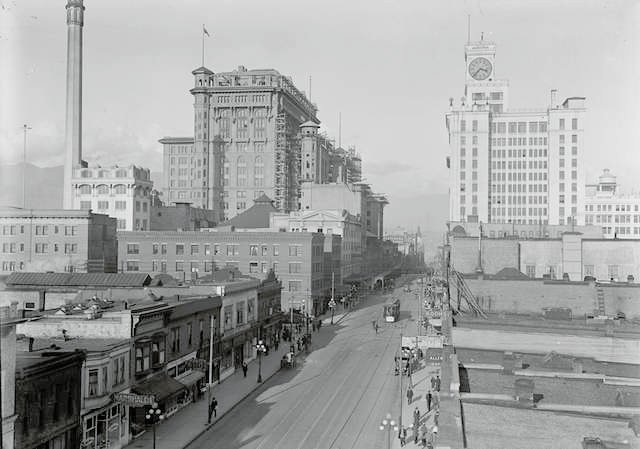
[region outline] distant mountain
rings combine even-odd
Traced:
[[[21,163],[14,165],[0,165],[0,206],[9,206],[22,207],[22,191],[24,170],[26,167],[26,208],[62,208],[63,188],[63,166],[45,167],[40,167],[27,163],[25,167]]]

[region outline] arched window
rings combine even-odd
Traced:
[[[237,186],[247,186],[247,166],[245,158],[241,155],[237,160]]]
[[[91,194],[91,187],[92,186],[84,184],[86,185],[82,185],[78,188],[80,189],[80,194],[87,195]]]
[[[108,186],[103,184],[104,185],[98,185],[97,188],[97,193],[101,195],[108,195],[109,193],[109,188]]]
[[[127,187],[124,185],[120,184],[115,186],[115,193],[118,194],[126,194],[127,192]]]
[[[254,163],[254,185],[257,187],[262,187],[264,184],[264,162],[262,156],[256,156]]]

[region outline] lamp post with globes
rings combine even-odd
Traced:
[[[263,341],[264,340],[258,340],[257,345],[256,343],[256,348],[258,355],[259,364],[259,368],[257,382],[260,383],[262,382],[261,367],[261,362],[262,354],[267,351]]]
[[[156,449],[156,424],[160,421],[164,419],[164,416],[161,411],[157,402],[154,402],[151,407],[147,412],[145,417],[148,422],[151,422],[153,431],[153,449]]]
[[[386,417],[382,420],[379,429],[386,432],[387,445],[387,449],[391,449],[391,430],[393,429],[394,432],[398,432],[399,428],[395,420],[391,419],[391,414],[387,413]]]

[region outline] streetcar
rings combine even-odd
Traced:
[[[384,305],[383,313],[383,317],[386,322],[394,322],[398,321],[400,312],[400,301],[396,299],[396,300],[390,303]]]

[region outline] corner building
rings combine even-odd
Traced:
[[[558,104],[556,90],[551,92],[551,100],[547,108],[520,110],[509,108],[509,81],[496,78],[496,45],[490,41],[468,42],[465,48],[466,79],[464,95],[458,103],[450,98],[450,109],[446,116],[446,124],[449,136],[449,156],[446,161],[449,171],[449,221],[458,222],[509,223],[518,224],[584,224],[584,182],[582,157],[585,105],[585,97],[571,97]]]

